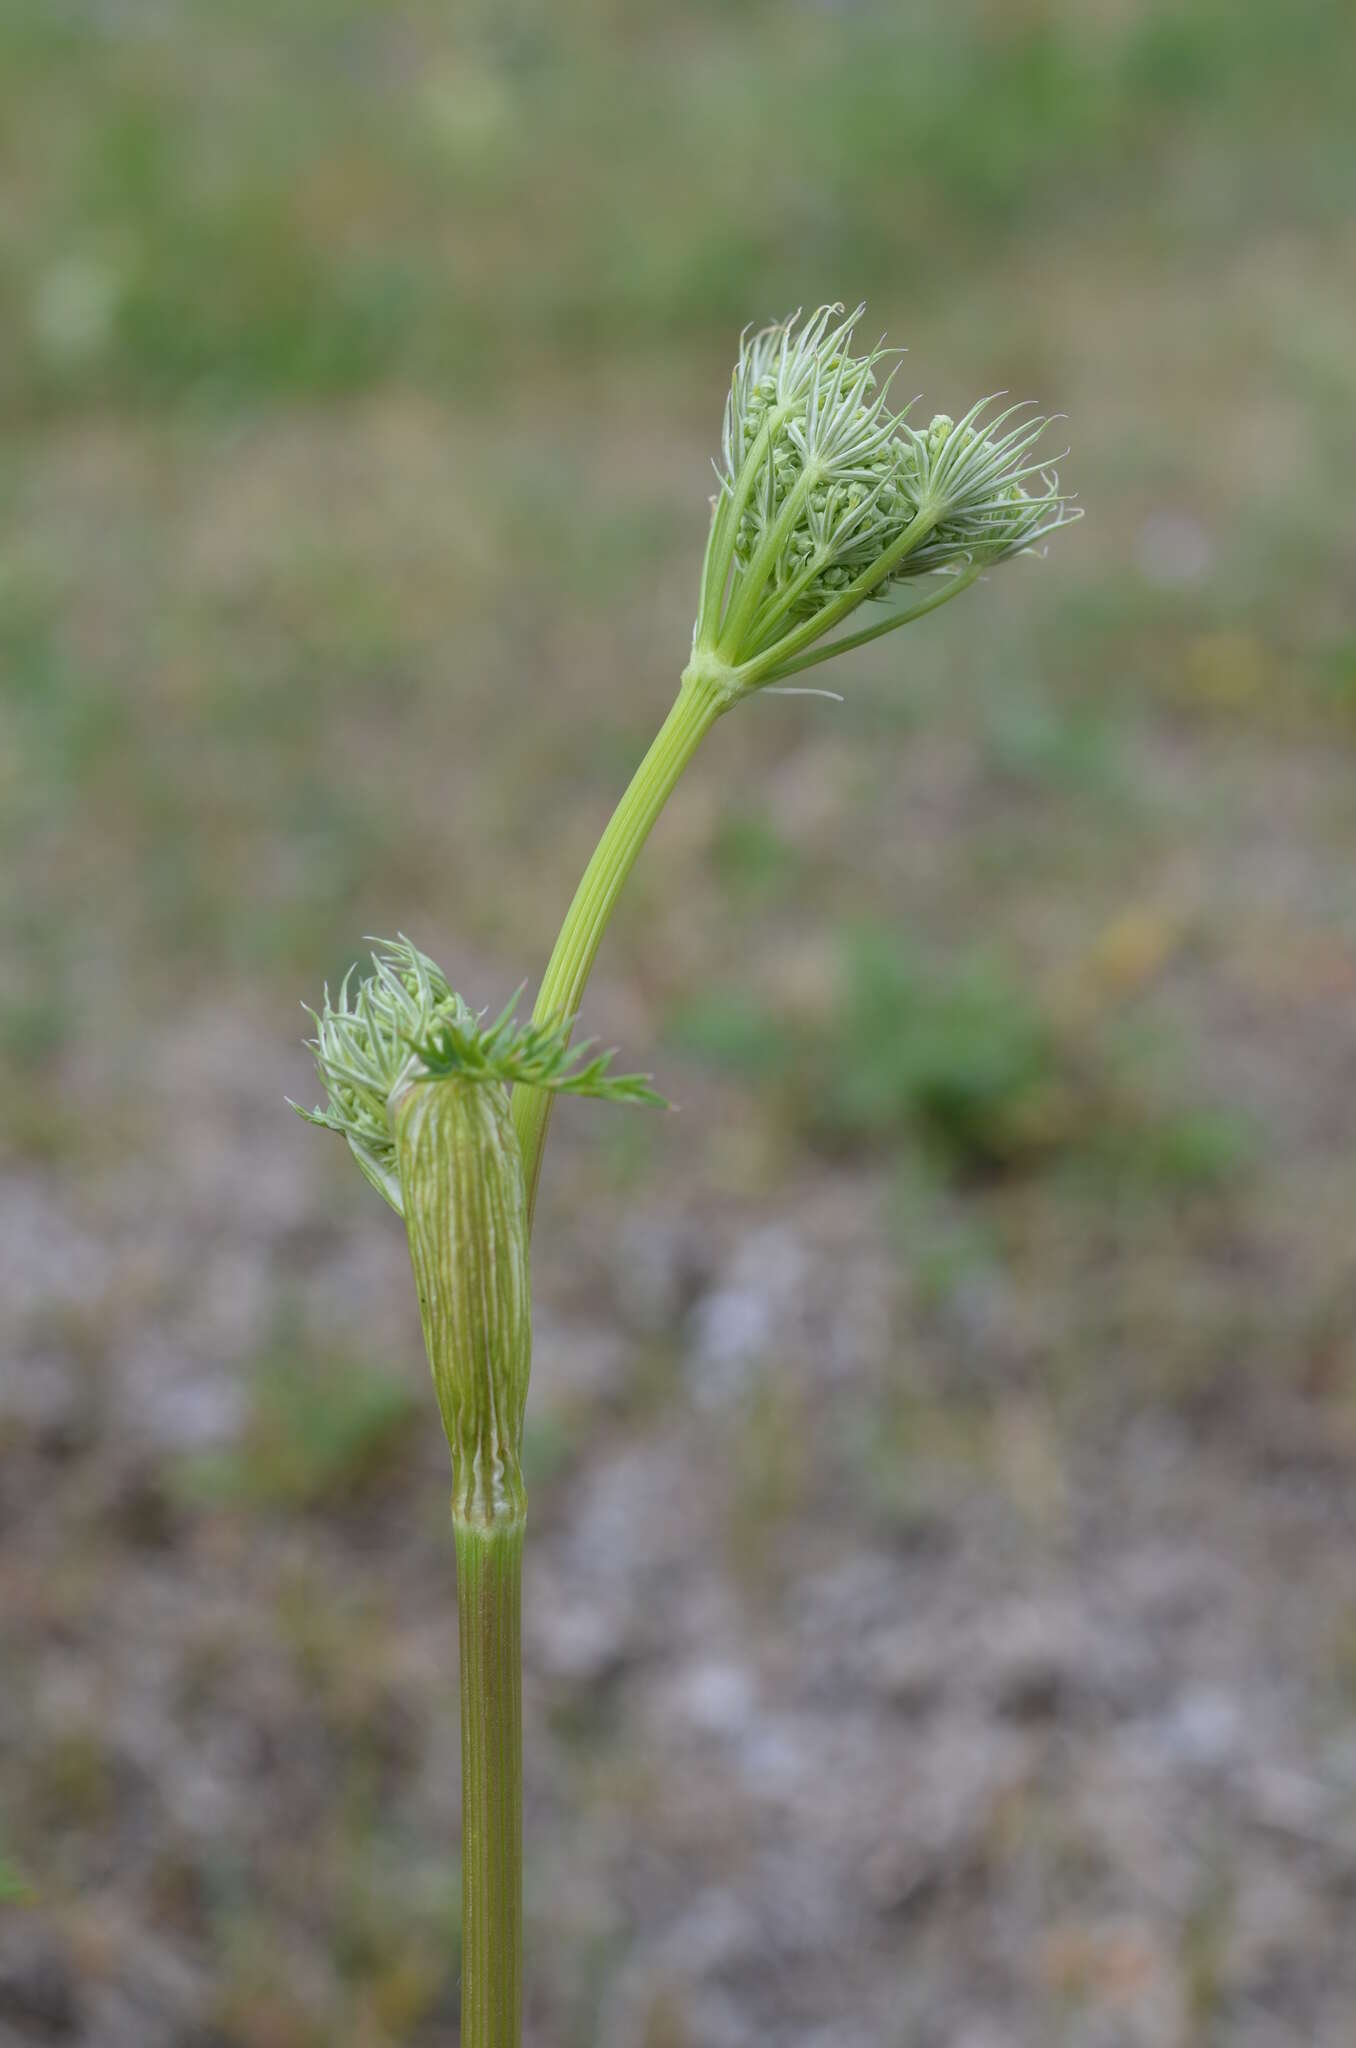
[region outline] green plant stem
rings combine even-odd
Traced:
[[[462,1935],[461,2048],[520,2048],[522,2021],[522,1746],[521,1723],[521,1570],[525,1517],[520,1515],[488,1522],[455,1519],[460,1657],[462,1804]]]
[[[552,1023],[576,1013],[609,918],[637,856],[664,805],[700,743],[726,705],[717,688],[703,676],[687,676],[666,719],[613,814],[589,862],[565,918],[544,975],[533,1014],[536,1024]],[[554,1099],[548,1091],[520,1086],[514,1089],[512,1107],[522,1152],[530,1223],[534,1212],[544,1144]]]

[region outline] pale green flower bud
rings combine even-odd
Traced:
[[[937,413],[931,420],[925,438],[930,459],[935,461],[954,429],[954,420],[946,413]]]

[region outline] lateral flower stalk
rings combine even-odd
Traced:
[[[1080,516],[1048,463],[1034,452],[1051,421],[1017,404],[984,421],[992,402],[978,401],[958,423],[941,413],[919,430],[889,404],[896,352],[878,345],[854,355],[851,337],[860,314],[833,304],[744,335],[728,398],[690,655],[675,703],[602,834],[564,919],[534,1004],[533,1023],[552,1028],[578,1008],[609,917],[641,847],[700,742],[722,714],[745,697],[915,621],[957,597],[991,567],[1018,554],[1038,552],[1045,537]],[[544,1091],[518,1086],[512,1098],[532,1221],[552,1103]],[[854,631],[838,632],[853,612],[867,604],[881,613]],[[926,595],[900,602],[902,590],[923,576],[937,579]]]
[[[730,702],[717,677],[693,673],[685,676],[674,704],[612,815],[578,885],[543,976],[533,1014],[533,1023],[549,1029],[577,1010],[604,933],[630,871],[653,826],[698,747]],[[512,1107],[523,1155],[530,1223],[534,1214],[545,1141],[553,1105],[552,1093],[528,1084],[513,1089]]]

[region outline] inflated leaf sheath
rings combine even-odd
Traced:
[[[390,1105],[406,1224],[426,1347],[452,1457],[456,1521],[483,1526],[522,1520],[526,1504],[521,1465],[522,1432],[531,1356],[528,1226],[520,1149],[503,1084],[414,1077],[396,1089]]]

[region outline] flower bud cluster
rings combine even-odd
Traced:
[[[888,405],[891,377],[876,374],[888,351],[852,354],[852,330],[862,308],[845,320],[837,306],[822,308],[801,326],[794,318],[745,338],[727,402],[719,479],[693,649],[739,673],[740,690],[770,680],[817,638],[868,597],[883,600],[908,580],[938,571],[969,580],[982,568],[1029,549],[1075,515],[1049,466],[1033,452],[1049,421],[1015,406],[986,421],[984,400],[957,423],[940,413],[922,430]]]
[[[936,414],[925,431],[902,427],[900,445],[910,478],[906,487],[918,507],[935,506],[939,516],[929,535],[907,554],[890,580],[947,568],[964,559],[990,565],[1031,549],[1042,537],[1076,516],[1059,488],[1057,473],[1043,461],[1026,459],[1050,422],[1043,416],[1025,416],[1025,407],[1012,407],[987,424],[981,423],[987,400],[975,407],[958,425],[946,414]]]

